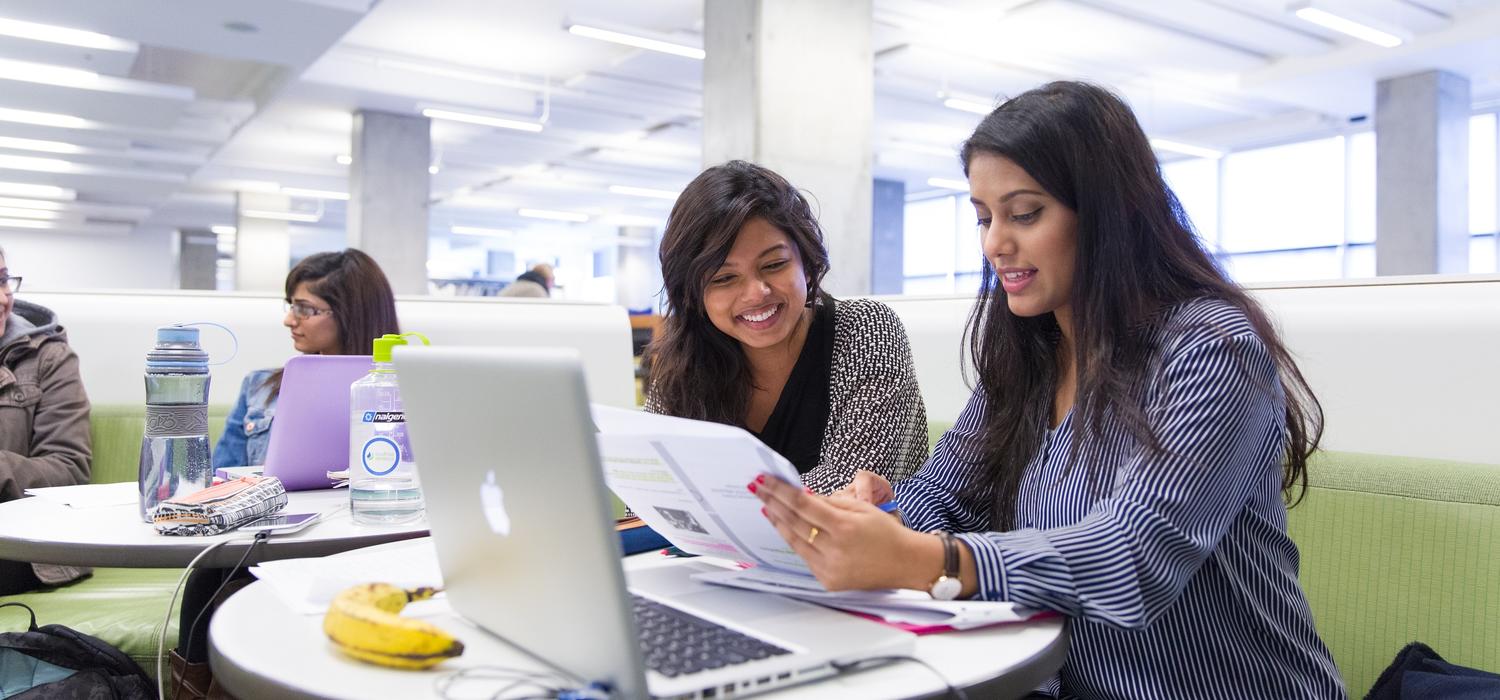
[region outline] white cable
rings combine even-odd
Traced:
[[[254,545],[253,537],[251,540],[235,540],[225,539],[208,546],[193,558],[184,570],[177,583],[167,607],[159,636],[156,664],[158,692],[158,698],[165,698],[164,692],[163,671],[166,638],[174,607],[187,578],[201,560],[215,550],[225,545],[237,542]]]

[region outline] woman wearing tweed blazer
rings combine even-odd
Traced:
[[[820,289],[829,262],[820,227],[802,195],[780,175],[754,164],[736,160],[704,171],[683,190],[670,214],[659,253],[669,305],[661,329],[648,350],[647,411],[745,427],[796,466],[806,487],[828,494],[847,485],[857,470],[868,470],[894,482],[909,476],[927,458],[926,420],[903,325],[887,306],[871,300],[837,300]]]

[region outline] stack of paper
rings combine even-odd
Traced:
[[[593,412],[607,484],[642,520],[684,552],[756,564],[752,569],[696,574],[697,579],[714,584],[784,595],[869,616],[919,632],[961,629],[1028,620],[1037,614],[1008,602],[966,601],[936,601],[923,592],[905,590],[829,592],[812,576],[808,567],[761,513],[761,503],[745,486],[763,472],[797,485],[801,479],[791,464],[746,431],[731,426],[594,405]]]
[[[815,578],[755,568],[745,570],[701,573],[693,575],[695,579],[708,583],[748,590],[773,593],[830,607],[864,614],[891,623],[925,628],[942,627],[961,630],[997,624],[1019,622],[1035,617],[1037,612],[1008,602],[972,601],[939,601],[920,591],[895,589],[890,590],[829,592]]]

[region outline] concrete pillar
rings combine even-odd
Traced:
[[[1469,252],[1467,186],[1468,135],[1471,106],[1469,80],[1441,70],[1382,80],[1377,84],[1376,110],[1377,186],[1377,275],[1467,273]]]
[[[240,192],[237,198],[237,212],[235,248],[235,290],[240,291],[268,291],[280,294],[284,291],[285,279],[290,267],[289,222],[283,220],[246,216],[245,211],[272,212],[287,212],[289,208],[289,196],[278,194]]]
[[[872,0],[818,0],[812,3],[783,0],[704,0],[704,163],[711,166],[732,159],[751,160],[779,172],[808,195],[823,228],[831,259],[831,270],[823,286],[836,295],[868,294],[871,289],[872,126],[873,102]]]
[[[427,294],[429,168],[431,155],[430,120],[424,117],[360,110],[355,113],[349,179],[349,201],[346,220],[349,245],[370,254],[382,268],[396,294]]]
[[[184,229],[178,231],[178,256],[179,288],[187,290],[216,290],[217,276],[218,236],[210,231],[201,229]]]
[[[904,284],[904,229],[905,183],[901,181],[876,179],[873,184],[872,232],[871,247],[871,293],[902,295]]]
[[[621,226],[618,230],[614,271],[617,302],[631,312],[656,312],[656,295],[663,285],[658,255],[658,231],[652,226]]]

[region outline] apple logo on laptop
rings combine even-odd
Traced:
[[[492,531],[502,536],[509,536],[511,527],[511,521],[503,502],[503,490],[497,483],[494,471],[490,470],[487,474],[485,482],[479,488],[480,499],[484,515]]]

